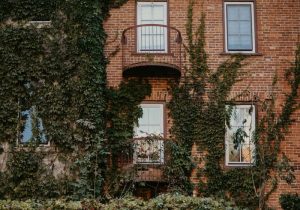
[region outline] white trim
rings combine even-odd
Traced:
[[[228,166],[251,166],[254,164],[255,160],[255,144],[250,140],[252,140],[252,136],[250,136],[250,139],[249,146],[252,146],[253,150],[250,159],[251,157],[250,162],[249,162],[229,161],[229,145],[231,145],[231,143],[229,143],[227,137],[226,139],[226,135],[228,128],[226,124],[225,143],[225,165]],[[233,107],[238,108],[249,108],[252,106],[253,108],[251,115],[251,125],[252,129],[251,130],[255,132],[256,126],[256,109],[255,105],[237,105],[233,105]],[[226,109],[230,106],[228,105],[227,104]],[[232,116],[233,112],[232,114],[231,112],[231,118]]]
[[[137,12],[136,21],[137,25],[141,25],[142,24],[141,21],[141,6],[154,5],[163,6],[164,8],[164,21],[163,25],[167,25],[167,20],[168,22],[167,15],[168,10],[167,7],[167,2],[137,2]],[[167,53],[168,51],[168,28],[163,27],[164,33],[164,39],[165,41],[164,46],[164,50],[151,51],[141,50],[141,48],[140,44],[141,40],[140,36],[138,36],[141,32],[140,33],[141,28],[139,26],[137,29],[137,38],[136,39],[137,43],[136,48],[137,46],[137,52],[142,53]]]
[[[252,2],[224,2],[224,28],[225,46],[225,52],[228,53],[245,53],[243,54],[252,53],[256,53],[256,39],[255,22],[254,7],[254,3]],[[229,50],[228,51],[227,25],[227,5],[250,5],[251,7],[251,20],[252,38],[252,50],[235,51]]]

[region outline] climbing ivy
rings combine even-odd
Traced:
[[[97,198],[101,197],[107,168],[107,162],[110,150],[106,137],[107,116],[106,112],[110,99],[107,94],[106,87],[106,70],[107,60],[104,54],[106,36],[103,26],[103,21],[108,17],[110,8],[121,6],[125,1],[98,1],[94,0],[50,1],[9,1],[5,0],[0,2],[0,19],[1,23],[0,34],[0,56],[1,60],[0,73],[1,81],[0,90],[0,139],[1,143],[8,142],[10,145],[8,149],[9,159],[6,172],[1,173],[1,181],[11,183],[11,193],[6,192],[1,195],[13,198],[24,198],[33,196],[42,197],[53,197],[65,194],[74,198],[91,197]],[[61,181],[52,177],[45,178],[41,174],[51,172],[53,165],[46,167],[45,162],[46,157],[38,148],[30,149],[30,145],[26,146],[20,151],[16,144],[20,138],[23,124],[21,113],[34,107],[36,111],[36,117],[42,121],[47,140],[52,144],[45,153],[49,154],[56,153],[54,161],[58,160],[63,162],[65,168],[69,174],[66,187],[61,189],[62,193],[54,193],[59,190],[45,189],[46,183],[54,183],[50,186],[62,188]],[[27,23],[32,20],[37,21],[51,20],[50,24],[40,27]],[[31,140],[38,139],[39,132],[35,132],[33,127]],[[15,178],[14,171],[25,176]],[[32,191],[28,192],[25,187],[32,184]]]
[[[266,208],[265,202],[270,194],[276,189],[277,174],[290,183],[293,179],[292,169],[288,163],[288,159],[284,156],[280,161],[280,143],[292,122],[291,117],[292,113],[298,108],[296,100],[299,87],[299,45],[296,54],[296,63],[287,73],[291,89],[287,96],[282,110],[279,115],[275,115],[275,97],[270,101],[252,101],[262,108],[265,115],[261,116],[259,124],[252,140],[256,146],[256,163],[251,167],[232,168],[227,170],[223,168],[225,153],[224,143],[225,129],[225,122],[229,122],[232,113],[226,107],[234,104],[234,99],[229,100],[230,91],[239,78],[239,71],[243,65],[245,57],[241,55],[234,55],[223,63],[215,70],[209,69],[207,65],[207,56],[204,49],[205,43],[205,15],[201,17],[198,28],[193,32],[193,9],[194,1],[191,0],[188,12],[187,32],[188,44],[185,48],[188,54],[190,65],[186,67],[184,76],[180,84],[173,86],[171,90],[173,98],[169,104],[173,125],[171,132],[176,144],[176,148],[171,163],[167,168],[167,174],[172,175],[168,178],[174,181],[174,185],[191,194],[189,178],[193,168],[193,163],[200,163],[202,167],[198,169],[199,182],[198,186],[199,196],[215,196],[226,197],[233,200],[240,206],[256,209],[258,207],[262,209]],[[201,159],[194,161],[191,156],[192,144],[196,144]],[[237,133],[236,143],[242,142],[245,135]],[[270,191],[266,191],[266,185],[272,183]]]

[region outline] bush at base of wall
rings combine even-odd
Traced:
[[[55,200],[40,202],[30,200],[26,201],[18,201],[4,200],[0,201],[0,210],[4,209],[23,210],[36,210],[51,209],[74,210],[94,209],[109,210],[119,209],[138,210],[177,210],[181,209],[198,210],[240,210],[231,203],[223,200],[217,200],[210,198],[199,198],[191,197],[180,195],[174,195],[166,194],[157,197],[148,201],[145,201],[131,197],[120,199],[111,200],[108,204],[102,204],[94,200],[72,201],[59,200]]]
[[[300,196],[297,194],[282,194],[280,197],[280,201],[281,207],[285,210],[299,210],[300,208]]]

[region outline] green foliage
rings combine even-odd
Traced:
[[[133,178],[127,175],[132,173],[129,171],[120,171],[118,161],[122,158],[127,157],[127,158],[132,156],[133,143],[132,141],[134,133],[134,125],[138,123],[138,119],[142,114],[142,110],[139,105],[145,97],[151,95],[151,86],[146,80],[136,79],[131,79],[128,81],[122,82],[117,89],[115,88],[111,88],[107,90],[108,106],[107,114],[106,116],[108,124],[106,131],[106,136],[109,143],[108,148],[110,152],[110,164],[107,173],[107,193],[111,196],[118,195],[124,191],[123,187],[124,181],[128,183]]]
[[[297,194],[281,194],[279,201],[280,201],[281,207],[285,210],[295,210],[300,209],[300,196]]]
[[[173,141],[167,141],[165,144],[165,150],[169,157],[165,158],[167,159],[166,164],[164,170],[164,174],[168,182],[168,185],[169,191],[178,192],[185,194],[191,195],[193,191],[194,187],[190,180],[191,172],[195,167],[195,164],[192,159],[191,155],[191,151],[189,150],[184,146]]]
[[[210,70],[207,65],[207,56],[204,49],[205,38],[204,33],[205,27],[203,14],[197,30],[193,32],[193,9],[194,1],[191,0],[188,12],[188,21],[187,25],[188,45],[186,49],[191,63],[186,69],[184,77],[180,84],[172,87],[173,98],[169,105],[173,124],[171,131],[177,146],[177,151],[171,159],[171,164],[167,169],[174,168],[175,173],[168,179],[180,180],[183,185],[177,185],[184,190],[189,184],[181,181],[185,178],[178,179],[178,174],[188,177],[193,167],[185,167],[192,164],[190,150],[195,142],[198,146],[198,150],[203,157],[204,167],[198,170],[199,183],[198,188],[200,195],[208,196],[229,197],[234,200],[238,205],[252,209],[259,207],[262,209],[266,207],[265,202],[270,194],[277,188],[277,174],[290,183],[294,180],[293,169],[288,165],[289,160],[283,155],[282,161],[278,161],[280,144],[292,121],[291,115],[298,108],[296,100],[300,82],[299,71],[299,46],[296,55],[296,62],[286,75],[292,91],[287,95],[281,114],[275,115],[275,98],[270,101],[262,102],[265,113],[261,118],[253,139],[257,149],[256,154],[256,162],[254,166],[247,168],[235,168],[228,170],[223,169],[225,153],[224,143],[225,129],[225,122],[230,128],[229,121],[232,111],[226,110],[226,106],[234,103],[228,100],[230,92],[239,77],[239,70],[245,57],[240,55],[235,55],[225,61],[215,70]],[[244,141],[246,134],[243,129],[239,129],[233,140],[236,145]],[[265,188],[268,182],[272,185],[271,190],[267,192]],[[271,175],[272,171],[276,171],[276,177]]]
[[[10,190],[3,191],[3,196],[22,198],[31,197],[35,198],[54,197],[62,194],[57,192],[73,192],[74,197],[99,197],[102,191],[104,176],[107,166],[108,148],[105,140],[107,99],[106,94],[106,67],[107,61],[104,54],[106,36],[103,26],[103,21],[107,16],[111,7],[119,6],[126,1],[73,0],[69,1],[11,1],[5,0],[0,2],[0,57],[1,61],[0,72],[1,83],[0,88],[0,142],[10,142],[10,156],[7,173],[1,174],[1,182],[8,181]],[[15,151],[16,140],[21,137],[23,123],[20,112],[33,108],[37,111],[35,117],[41,119],[46,132],[46,138],[54,147],[48,150],[54,151],[63,159],[73,185],[61,186],[62,183],[47,174],[42,156],[38,151],[26,148],[21,151]],[[51,25],[40,29],[27,24],[27,20],[51,20]],[[33,139],[38,139],[37,122],[32,127]]]
[[[4,187],[1,190],[0,197],[6,197],[19,199],[32,198],[30,199],[45,197],[56,197],[64,195],[61,193],[59,185],[61,183],[53,177],[52,173],[47,169],[43,163],[44,154],[40,152],[34,152],[35,148],[28,148],[24,149],[19,149],[18,151],[14,151],[12,155],[7,164],[8,170],[0,175],[0,182],[2,182]]]
[[[62,200],[50,200],[42,202],[32,201],[31,200],[23,201],[0,200],[0,209],[12,209],[16,210],[20,209],[31,210],[54,209],[71,210],[93,209],[110,210],[118,209],[139,210],[178,210],[182,209],[197,210],[239,210],[240,208],[236,207],[231,203],[220,199],[206,198],[197,198],[180,195],[165,194],[157,197],[148,201],[145,201],[131,197],[127,197],[122,199],[118,199],[112,200],[106,204],[102,204],[95,200],[82,200],[78,202]]]
[[[26,0],[20,1],[2,0],[0,6],[0,21],[2,21],[7,19],[18,20],[23,20],[25,19],[30,20],[47,21],[52,19],[60,1],[58,0],[47,1],[45,0]]]

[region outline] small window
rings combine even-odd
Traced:
[[[151,135],[160,137],[164,136],[164,104],[141,104],[141,106],[143,113],[142,117],[138,120],[138,126],[135,127],[134,131],[135,135],[134,156],[134,163],[142,163],[146,164],[148,163],[155,164],[160,164],[164,162],[164,144],[162,138],[156,139],[147,139],[146,137]]]
[[[229,124],[231,125],[226,125],[226,133],[225,137],[226,151],[226,165],[234,166],[238,166],[249,165],[253,164],[255,159],[254,156],[254,152],[255,146],[252,139],[255,128],[255,105],[236,105],[234,106],[227,106],[227,110],[230,115],[230,119]]]
[[[253,2],[225,2],[224,10],[225,24],[225,42],[226,52],[255,53],[256,49],[255,48],[255,44],[254,9]]]
[[[163,53],[167,52],[167,26],[166,28],[167,22],[167,2],[137,2],[137,23],[138,27],[137,32],[137,51],[141,53]]]
[[[35,107],[32,107],[32,108],[21,112],[21,132],[20,136],[19,141],[22,144],[27,144],[31,142],[41,144],[45,144],[49,143],[47,141],[45,132],[42,120],[37,115],[37,113]]]
[[[31,25],[37,28],[38,29],[44,28],[48,28],[51,27],[52,21],[30,21],[29,20],[28,25]]]

